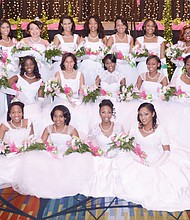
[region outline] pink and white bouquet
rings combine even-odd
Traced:
[[[119,100],[120,102],[124,101],[127,102],[132,100],[141,98],[139,92],[137,92],[133,86],[134,85],[129,85],[131,86],[122,86],[120,87],[120,91],[118,92]]]
[[[61,86],[59,81],[58,78],[54,77],[50,79],[45,83],[43,91],[45,92],[43,93],[47,95],[47,96],[51,95],[53,97],[57,96],[58,94],[63,93],[63,89],[62,86]]]
[[[183,58],[183,53],[185,50],[185,49],[182,45],[176,44],[172,45],[168,44],[166,44],[167,48],[165,52],[167,57],[170,59],[171,59],[172,62],[178,66],[182,66],[184,65],[183,61],[184,57]]]
[[[144,100],[151,101],[153,99],[153,95],[151,94],[147,94],[144,90],[140,92],[140,98]]]
[[[102,53],[102,49],[100,48],[97,50],[92,50],[91,48],[87,48],[83,46],[79,48],[75,53],[76,57],[81,60],[88,59],[90,59],[94,61],[98,61],[98,62],[102,60],[103,56]]]
[[[4,88],[10,88],[11,87],[9,82],[7,73],[3,71],[1,71],[0,74],[0,89],[3,85]]]
[[[68,155],[72,153],[77,152],[82,154],[88,152],[92,154],[94,156],[102,156],[103,152],[100,148],[101,147],[96,147],[91,143],[93,142],[88,141],[84,141],[79,138],[80,137],[73,136],[71,140],[72,141],[67,141],[67,143],[66,143],[68,147],[68,148],[64,154],[64,155]]]
[[[51,63],[52,63],[53,58],[55,60],[61,60],[62,58],[62,54],[63,54],[60,48],[55,46],[54,43],[52,43],[48,45],[45,51],[45,58],[46,62]]]
[[[99,98],[97,97],[104,96],[112,96],[112,94],[100,88],[95,85],[94,85],[91,87],[85,85],[85,86],[82,87],[81,93],[83,96],[83,101],[84,103],[93,102],[97,102],[95,101]]]
[[[1,155],[5,155],[5,156],[11,153],[18,153],[19,151],[19,150],[14,143],[9,143],[9,144],[4,141],[0,140],[0,153]]]
[[[181,88],[180,86],[177,90],[175,87],[166,86],[164,87],[157,92],[159,92],[159,96],[161,100],[165,101],[169,101],[171,99],[175,101],[182,99],[188,98],[188,96],[185,92],[181,90]]]
[[[135,45],[132,49],[131,56],[132,54],[132,56],[135,60],[136,61],[138,62],[145,61],[148,57],[149,56],[154,53],[150,51],[144,46],[143,47],[139,47],[139,45]]]
[[[136,144],[133,150],[133,151],[140,159],[140,163],[145,164],[143,165],[148,165],[146,161],[147,155],[143,150],[142,152],[140,145],[138,144]]]

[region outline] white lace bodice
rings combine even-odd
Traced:
[[[30,134],[31,126],[31,122],[29,119],[28,122],[27,128],[14,129],[10,127],[11,126],[7,123],[9,122],[4,122],[5,126],[8,127],[9,130],[5,133],[4,140],[7,143],[14,143],[18,148],[21,147],[22,147],[23,141],[29,140],[28,139]]]
[[[114,121],[114,125],[112,135],[111,133],[110,137],[106,137],[102,132],[99,126],[99,124],[97,124],[91,128],[88,136],[91,141],[94,141],[97,146],[101,146],[99,147],[105,152],[107,151],[110,146],[107,144],[111,143],[111,138],[114,134],[118,134],[122,132],[123,132],[123,130],[122,126],[118,123],[115,123]]]
[[[159,58],[160,56],[160,51],[161,45],[165,40],[163,37],[159,36],[157,36],[157,42],[155,43],[145,43],[144,40],[144,36],[141,36],[139,37],[135,40],[139,40],[138,41],[141,45],[141,47],[145,47],[146,48],[150,51],[157,55],[158,55]]]
[[[73,42],[65,42],[61,34],[57,34],[56,36],[59,40],[60,41],[60,45],[58,46],[60,46],[62,51],[73,52],[77,47],[77,43],[78,35],[76,34],[73,35]]]

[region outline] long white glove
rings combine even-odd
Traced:
[[[163,165],[168,159],[170,155],[170,151],[165,151],[167,150],[163,151],[163,152],[158,160],[154,161],[151,163],[149,163],[149,167],[150,166],[158,167]]]

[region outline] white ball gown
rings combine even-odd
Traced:
[[[144,40],[145,39],[144,36],[141,36],[136,39],[140,43],[141,47],[145,47],[147,49],[155,55],[158,55],[156,56],[160,57],[160,52],[161,44],[166,40],[163,37],[159,36],[157,36],[157,42],[155,43],[145,43]],[[137,66],[138,75],[139,74],[140,74],[144,72],[147,72],[148,71],[146,63],[146,58],[144,61],[140,61]],[[168,77],[167,70],[167,69],[162,68],[161,71],[166,77]]]
[[[64,52],[68,52],[73,53],[76,49],[78,45],[77,44],[78,35],[76,34],[73,35],[73,42],[65,42],[62,35],[60,34],[56,34],[55,36],[59,39],[60,43],[58,47]],[[57,71],[61,71],[61,70],[60,66],[62,57],[56,57],[55,60],[56,62],[53,63],[53,70],[55,74]]]
[[[84,59],[81,63],[79,67],[79,70],[84,74],[85,82],[88,86],[92,86],[93,82],[94,83],[97,76],[98,75],[102,72],[104,71],[103,67],[101,63],[101,61],[102,57],[100,55],[99,59],[101,60],[98,60],[98,55],[90,55],[89,54],[88,59]],[[91,49],[91,51],[99,51],[105,46],[100,38],[98,42],[90,42],[88,39],[88,37],[85,37],[83,46],[88,49]]]
[[[134,86],[137,80],[138,75],[136,67],[133,67],[126,62],[122,60],[117,59],[116,70],[119,72],[123,73],[123,74],[126,79],[126,84],[128,85],[133,84]],[[115,51],[117,52],[121,51],[124,56],[128,56],[129,54],[130,46],[131,36],[129,35],[127,35],[128,43],[116,43],[115,35],[112,35],[114,42],[111,48],[111,51]]]
[[[119,156],[113,159],[118,172],[118,177],[122,183],[122,188],[123,192],[119,193],[118,197],[124,199],[143,205],[143,207],[150,210],[171,211],[179,211],[188,210],[190,201],[189,193],[190,187],[190,176],[189,174],[190,170],[189,151],[185,152],[185,151],[176,150],[174,143],[169,141],[166,130],[161,126],[159,125],[155,132],[145,137],[140,132],[137,125],[131,130],[131,135],[135,137],[136,143],[140,144],[141,149],[147,154],[146,160],[148,164],[152,164],[152,166],[146,166],[140,163],[136,162],[130,154],[119,154]],[[157,161],[163,153],[162,145],[167,145],[171,143],[171,151],[168,159],[157,165],[154,165],[154,161]]]
[[[178,75],[176,79],[175,84],[174,84],[177,89],[180,88],[181,88],[181,90],[187,94],[189,97],[190,95],[190,85],[188,84],[187,84],[181,80],[181,75]]]
[[[52,155],[46,151],[34,151],[20,154],[20,160],[17,164],[16,169],[14,175],[12,187],[21,194],[32,195],[43,198],[53,198],[51,199],[61,198],[65,196],[72,196],[80,193],[82,188],[94,173],[93,169],[94,165],[93,156],[89,153],[80,154],[78,153],[73,153],[67,156],[62,156],[67,148],[66,142],[71,139],[70,133],[67,134],[52,133],[52,126],[49,127],[50,134],[48,139],[54,143],[52,144],[58,148],[59,156]],[[73,127],[69,126],[69,132],[72,132]]]
[[[0,173],[0,188],[4,188],[12,186],[13,180],[17,165],[20,161],[20,157],[19,155],[15,155],[15,153],[11,153],[9,156],[0,155],[0,168],[1,166]],[[29,140],[28,139],[30,134],[31,126],[31,122],[29,119],[28,122],[27,128],[23,128],[15,129],[11,128],[8,122],[4,122],[4,123],[9,130],[5,133],[4,139],[5,143],[11,144],[15,144],[17,148],[20,148],[22,145],[23,141]]]

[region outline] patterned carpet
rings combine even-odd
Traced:
[[[93,220],[97,219],[104,220],[176,220],[189,220],[188,216],[186,212],[181,213],[177,212],[173,213],[150,211],[142,208],[138,204],[134,208],[134,204],[115,198],[88,198],[81,195],[77,195],[73,197],[65,197],[61,199],[50,200],[48,199],[39,199],[35,197],[31,196],[25,196],[21,195],[16,192],[11,188],[6,188],[8,189],[0,190],[0,220],[29,220],[34,219],[41,220],[39,219],[62,220]],[[106,210],[103,207],[109,206],[113,207]],[[119,207],[124,205],[129,207]]]

